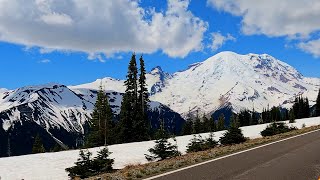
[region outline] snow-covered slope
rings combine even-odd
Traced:
[[[52,153],[45,153],[21,156],[13,157],[0,158],[0,162],[1,166],[0,171],[0,177],[5,180],[10,179],[36,179],[43,180],[48,179],[63,180],[68,178],[65,168],[73,166],[77,160],[79,152],[79,150],[71,150]],[[111,156],[115,161],[114,168],[122,168],[127,165],[148,163],[144,154],[149,154],[148,149],[154,146],[154,141],[146,141],[144,142],[130,143],[126,144],[112,145],[108,147],[111,153],[112,152]],[[268,124],[261,124],[259,125],[241,127],[243,133],[245,137],[254,138],[261,137],[260,133]],[[296,120],[296,123],[290,124],[291,125],[301,129],[304,123],[307,127],[320,124],[320,117],[316,118],[302,119]],[[182,153],[186,153],[186,146],[193,137],[191,134],[186,136],[176,136],[178,148]],[[223,135],[224,131],[214,132],[214,139],[217,140]],[[93,153],[95,157],[100,148],[94,148],[88,150]],[[208,137],[209,133],[205,133],[201,136],[204,138]]]
[[[260,55],[254,54],[241,55],[231,52],[222,52],[202,62],[193,64],[187,70],[173,74],[173,76],[165,81],[161,91],[154,94],[150,99],[159,101],[167,105],[174,110],[182,114],[186,114],[189,110],[194,111],[198,110],[204,113],[210,113],[230,103],[234,111],[238,112],[242,109],[246,108],[251,109],[254,107],[259,113],[269,105],[274,106],[281,105],[285,107],[290,107],[295,96],[301,94],[308,97],[313,105],[320,86],[320,79],[314,78],[304,78],[297,70],[285,63],[280,61],[269,55],[265,54]]]
[[[6,91],[8,91],[8,90],[4,88],[0,88],[0,93],[2,93]]]
[[[158,67],[153,68],[150,72],[146,74],[146,78],[147,80],[146,82],[148,86],[148,89],[151,95],[153,95],[157,93],[162,91],[162,87],[163,89],[165,86],[165,82],[171,78],[172,76],[168,73],[164,72],[160,66],[156,66]]]
[[[77,92],[77,89],[84,90],[82,89],[99,90],[101,85],[105,91],[111,90],[112,91],[123,93],[125,92],[124,80],[112,79],[114,78],[106,77],[108,78],[98,79],[92,83],[88,83],[74,86],[68,86],[68,87],[76,92]]]
[[[64,85],[54,84],[46,84],[48,85],[22,87],[18,89],[0,93],[0,110],[2,117],[4,129],[8,129],[10,125],[16,123],[16,121],[32,120],[46,129],[62,127],[68,131],[80,132],[83,133],[83,127],[80,125],[87,121],[93,108],[93,104],[79,96]]]

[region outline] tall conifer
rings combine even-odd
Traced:
[[[137,55],[133,54],[129,63],[128,72],[126,78],[127,78],[125,82],[126,90],[124,95],[123,96],[120,115],[120,121],[118,124],[118,130],[119,140],[117,141],[124,142],[131,142],[136,141],[136,135],[134,131],[134,126],[138,125],[137,124],[137,118],[136,120],[138,109],[138,96],[137,75],[138,73],[136,60],[136,56]]]
[[[320,116],[320,88],[319,91],[316,102],[315,115],[316,116]]]

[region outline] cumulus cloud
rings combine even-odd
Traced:
[[[299,45],[300,48],[316,55],[317,51],[319,51],[316,41],[311,40],[309,35],[320,31],[320,0],[310,0],[306,1],[298,0],[258,0],[207,0],[208,5],[218,10],[227,12],[237,16],[242,17],[242,23],[241,30],[246,35],[262,34],[271,37],[286,37],[290,39],[309,40],[306,44]]]
[[[217,32],[213,32],[215,33],[211,33],[212,38],[212,42],[210,46],[208,47],[210,47],[212,51],[216,51],[217,50],[224,44],[228,41],[235,41],[236,39],[232,36],[229,34],[228,34],[225,36],[224,37],[221,33]]]
[[[316,40],[311,40],[307,42],[303,42],[298,44],[298,47],[306,52],[310,53],[314,55],[314,57],[320,57],[320,39]]]
[[[204,34],[208,28],[208,23],[195,16],[188,8],[190,0],[167,0],[167,9],[162,12],[157,12],[153,9],[141,7],[138,0],[110,0],[106,1],[70,0],[59,1],[47,0],[31,0],[27,3],[23,0],[2,0],[0,3],[0,40],[13,43],[20,44],[30,47],[40,47],[42,53],[47,53],[56,50],[62,50],[86,52],[91,57],[102,57],[98,54],[103,54],[110,55],[121,52],[128,52],[132,51],[144,53],[152,53],[159,50],[172,57],[186,57],[190,52],[202,50]]]

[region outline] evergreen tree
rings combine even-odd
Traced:
[[[293,109],[295,117],[295,118],[299,119],[302,118],[306,118],[310,117],[310,111],[309,102],[308,98],[303,98],[300,96],[298,97],[296,97],[294,102]]]
[[[185,135],[189,135],[193,133],[193,123],[191,119],[187,119],[183,125],[182,128],[182,133],[180,134]]]
[[[181,134],[184,135],[189,135],[193,133],[194,132],[193,129],[194,125],[190,110],[188,111],[190,112],[188,112],[186,120],[182,127],[182,131]]]
[[[305,108],[304,113],[304,118],[309,118],[310,116],[310,110],[309,99],[307,98],[305,98],[304,105],[304,110]]]
[[[89,147],[95,147],[114,143],[113,134],[112,135],[114,125],[113,124],[113,115],[112,110],[109,104],[108,97],[102,89],[101,85],[100,88],[98,92],[96,101],[92,115],[92,123],[87,136],[86,139],[86,146]]]
[[[146,73],[144,61],[142,55],[139,60],[140,62],[139,86],[138,95],[138,103],[137,111],[138,109],[136,120],[138,121],[134,124],[134,131],[136,135],[135,139],[138,141],[141,141],[150,139],[150,122],[148,119],[147,111],[149,107],[149,101],[150,103],[148,92],[146,81]]]
[[[110,172],[113,169],[112,166],[114,162],[114,159],[110,159],[109,157],[111,153],[106,146],[102,150],[98,151],[97,157],[93,160],[92,164],[92,168],[95,172],[96,173]]]
[[[295,116],[293,108],[291,108],[289,112],[289,123],[294,123],[295,119]]]
[[[205,114],[204,114],[202,118],[202,122],[204,122],[202,124],[203,128],[203,132],[213,132],[214,131],[211,127],[211,123],[209,119],[207,118]]]
[[[242,143],[246,141],[246,139],[243,135],[241,129],[238,127],[230,127],[227,131],[220,139],[221,144],[225,145],[236,144]]]
[[[137,75],[138,71],[137,69],[136,58],[135,54],[133,54],[129,63],[128,72],[126,78],[127,78],[125,82],[126,90],[123,96],[122,105],[121,103],[120,121],[118,124],[118,129],[119,141],[123,143],[126,142],[132,142],[136,141],[137,136],[138,132],[135,132],[134,127],[136,127],[138,123],[137,121],[138,103],[138,96]]]
[[[217,126],[217,130],[220,131],[225,129],[225,118],[223,113],[221,113],[218,119]]]
[[[217,126],[216,122],[213,117],[214,116],[211,116],[209,122],[210,120],[210,132],[215,132],[217,130]]]
[[[254,125],[258,124],[258,119],[257,114],[254,108],[253,108],[252,112],[251,121],[250,125]]]
[[[169,142],[168,141],[165,129],[163,123],[161,123],[161,126],[159,132],[159,139],[155,141],[156,145],[148,150],[151,154],[152,155],[149,155],[145,154],[146,159],[149,161],[159,160],[163,160],[169,158],[181,155],[181,153],[176,149],[178,148],[177,145],[173,145]]]
[[[236,128],[240,127],[239,119],[238,115],[234,114],[233,112],[230,118],[230,127],[235,127]]]
[[[80,156],[77,161],[76,163],[75,161],[75,166],[68,168],[66,168],[66,171],[70,173],[67,175],[73,178],[77,176],[78,176],[81,178],[86,178],[93,175],[94,174],[94,170],[92,168],[92,157],[91,159],[92,153],[87,150],[86,151],[82,150],[79,151],[79,156]]]
[[[315,115],[316,117],[320,116],[320,90],[319,88],[319,92],[317,97],[315,111]]]
[[[197,113],[194,124],[193,130],[193,134],[198,134],[203,132],[203,126],[199,117],[198,113]]]
[[[253,121],[251,119],[252,117],[250,113],[249,110],[245,109],[243,110],[241,110],[238,116],[239,116],[239,120],[240,126],[248,126],[251,124],[249,123]]]
[[[35,139],[32,149],[32,153],[42,153],[46,152],[45,148],[44,147],[41,139],[39,135],[39,133],[35,138]]]

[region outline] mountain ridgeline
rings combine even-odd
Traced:
[[[220,121],[227,125],[233,113],[241,113],[245,115],[244,110],[253,110],[258,113],[265,113],[268,107],[278,107],[283,113],[282,109],[290,109],[299,97],[306,97],[310,106],[312,106],[311,113],[319,112],[316,103],[320,85],[320,78],[306,78],[292,67],[285,63],[280,61],[269,55],[264,54],[260,55],[254,54],[241,55],[231,52],[222,52],[204,61],[190,65],[188,69],[172,74],[164,72],[160,67],[156,67],[149,72],[145,74],[145,87],[150,100],[146,106],[146,116],[138,119],[148,119],[150,123],[150,131],[158,129],[160,125],[160,121],[164,121],[165,128],[172,133],[179,134],[186,119],[189,115],[211,118],[217,121],[222,113],[225,114],[225,121]],[[49,84],[38,86],[30,86],[19,88],[14,90],[0,89],[0,156],[19,155],[31,153],[33,144],[37,135],[41,138],[44,148],[48,151],[57,145],[62,148],[75,148],[81,146],[92,125],[92,115],[98,94],[101,87],[108,99],[108,103],[112,110],[114,122],[121,122],[127,125],[123,120],[133,121],[138,118],[131,119],[128,117],[139,117],[135,115],[122,115],[124,99],[132,99],[137,102],[142,102],[140,96],[132,97],[132,89],[128,90],[128,80],[119,80],[111,78],[103,78],[90,83],[73,86],[67,86],[59,84]],[[137,91],[142,88],[138,86],[133,92]],[[140,72],[136,72],[136,79]],[[140,139],[145,140],[149,138]]]

